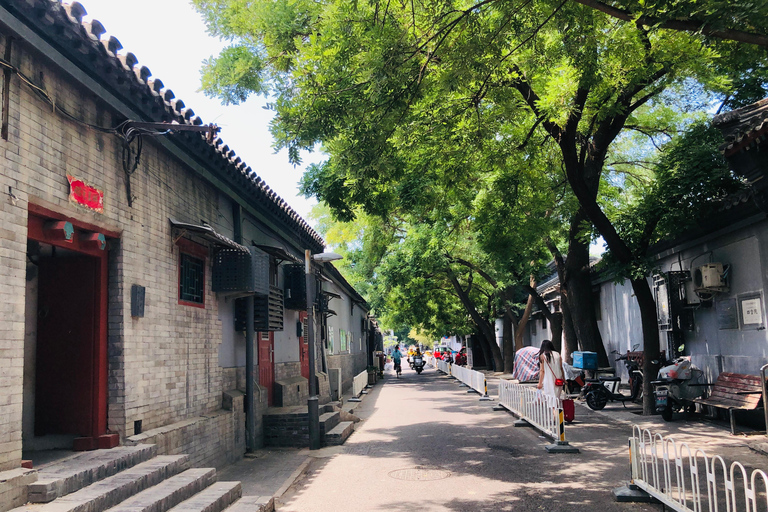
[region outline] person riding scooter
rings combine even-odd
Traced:
[[[424,358],[418,347],[416,348],[412,360],[412,367],[419,375],[423,369],[425,365]]]

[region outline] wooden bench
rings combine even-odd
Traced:
[[[762,401],[762,382],[759,376],[724,372],[719,374],[716,383],[707,385],[712,386],[710,394],[707,398],[695,399],[694,402],[703,405],[728,410],[729,414],[731,433],[735,435],[735,421],[734,414],[736,410],[754,410],[759,409]]]

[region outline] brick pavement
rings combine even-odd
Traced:
[[[576,407],[577,421],[566,428],[571,442],[589,453],[606,449],[591,444],[599,430],[602,435],[613,432],[618,442],[609,449],[610,457],[620,459],[625,457],[625,443],[618,441],[619,437],[628,436],[631,431],[630,425],[635,424],[689,443],[702,448],[712,455],[721,455],[730,460],[738,460],[751,467],[768,467],[768,459],[764,453],[759,451],[759,445],[766,445],[764,436],[730,436],[727,423],[698,418],[687,419],[681,415],[672,422],[665,422],[659,416],[643,417],[637,414],[639,406],[624,409],[621,404],[610,404],[602,411],[592,411],[584,405]],[[256,457],[229,466],[220,472],[220,480],[242,480],[244,496],[263,495],[283,497],[284,506],[294,505],[297,493],[303,494],[308,483],[318,479],[330,461],[340,455],[358,453],[353,449],[364,439],[353,436],[346,447],[330,447],[314,452],[304,449],[268,449],[257,452]],[[357,406],[356,414],[367,420],[381,404],[376,404],[380,389],[368,395],[361,404],[345,404],[344,410]],[[489,392],[497,386],[493,375],[489,375]],[[615,480],[621,482],[624,478],[620,464]],[[479,404],[466,403],[472,407],[483,407]],[[643,507],[629,507],[635,511]]]

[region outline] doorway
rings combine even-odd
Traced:
[[[27,248],[27,280],[23,418],[22,429],[23,451],[29,454],[53,449],[86,450],[116,446],[119,440],[116,434],[107,434],[107,255],[105,237],[68,222],[30,214]]]
[[[267,389],[268,399],[268,406],[272,406],[273,402],[274,386],[274,332],[258,332],[258,362],[259,384]]]

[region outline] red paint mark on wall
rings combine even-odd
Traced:
[[[99,190],[94,187],[88,185],[83,181],[67,174],[68,180],[70,184],[70,193],[69,197],[71,201],[86,207],[99,213],[103,213],[103,191]]]

